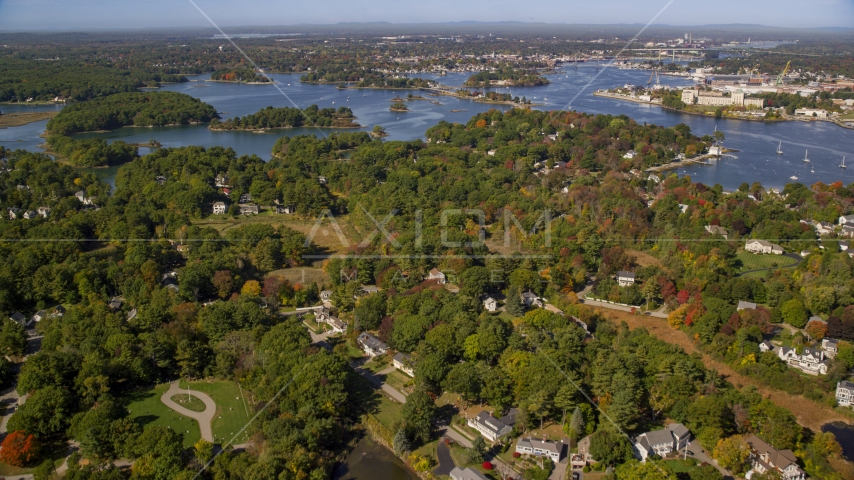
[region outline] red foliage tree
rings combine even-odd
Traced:
[[[689,291],[687,289],[683,289],[678,292],[677,296],[677,300],[680,305],[687,303],[689,299],[690,295]]]
[[[31,464],[37,459],[41,446],[37,439],[31,434],[27,434],[24,430],[19,430],[9,434],[0,445],[0,461],[18,467],[23,467]]]
[[[485,470],[489,471],[493,469],[493,467],[491,463],[487,461],[484,461],[482,464],[482,468]]]

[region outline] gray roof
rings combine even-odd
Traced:
[[[364,345],[374,350],[383,350],[389,348],[386,344],[376,337],[364,332],[359,335],[358,340]]]
[[[506,425],[498,419],[492,416],[489,412],[482,411],[477,415],[476,419],[478,423],[484,426],[495,434],[499,434],[502,429],[509,426]]]
[[[837,383],[837,389],[842,388],[848,389],[849,390],[854,391],[854,383],[851,382],[846,380],[844,380]]]
[[[398,353],[394,355],[393,360],[405,365],[409,365],[411,361],[411,357],[408,355],[401,352],[398,352]]]
[[[683,424],[679,423],[675,423],[666,427],[675,435],[680,438],[684,437],[690,433],[688,429]]]
[[[659,430],[648,432],[641,435],[648,441],[649,445],[653,446],[667,444],[672,444],[674,440],[672,434],[669,430],[665,429],[663,430]]]
[[[534,449],[539,449],[558,454],[560,454],[563,446],[559,446],[556,442],[550,441],[545,441],[533,438],[520,438],[517,444]]]
[[[490,480],[482,474],[470,468],[460,469],[459,467],[455,467],[450,473],[450,477],[454,480]]]
[[[737,310],[748,309],[756,309],[756,303],[743,301],[739,301],[737,306]]]
[[[617,273],[617,277],[620,278],[629,278],[633,279],[635,278],[635,274],[634,272],[624,271],[618,271]]]

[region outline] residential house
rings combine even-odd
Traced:
[[[38,215],[35,211],[31,210],[26,210],[28,211],[25,211],[23,215],[22,215],[24,219],[35,219]]]
[[[678,204],[679,210],[680,208],[680,213],[684,214],[685,213],[688,211],[689,207],[689,205],[685,204]]]
[[[450,478],[453,480],[489,480],[488,478],[479,472],[467,467],[467,468],[462,469],[459,467],[454,467],[449,474]]]
[[[25,316],[19,312],[15,311],[10,315],[9,319],[25,327],[26,327],[28,322],[27,321]]]
[[[395,354],[393,358],[393,366],[397,369],[405,373],[411,377],[414,377],[414,364],[410,356],[406,354],[400,352]]]
[[[633,150],[631,150],[627,152],[623,155],[624,160],[625,159],[633,159],[639,154],[635,151]]]
[[[363,285],[360,290],[362,295],[370,295],[378,292],[379,290],[377,286],[373,285]]]
[[[813,222],[814,227],[818,235],[824,235],[828,234],[833,233],[834,229],[833,225],[829,223],[825,222]]]
[[[838,220],[839,225],[852,224],[854,224],[854,215],[843,215],[845,216],[840,216]]]
[[[127,320],[132,320],[137,317],[138,312],[139,311],[135,308],[134,308],[130,310],[127,315]]]
[[[498,309],[498,301],[494,298],[488,295],[483,301],[484,309],[490,312],[496,312]]]
[[[564,312],[555,306],[551,304],[545,304],[543,308],[548,311],[552,313],[554,313],[558,315],[564,315]]]
[[[844,380],[837,383],[836,392],[836,398],[838,406],[854,407],[854,383]]]
[[[618,271],[616,275],[616,279],[620,287],[625,287],[634,285],[636,276],[634,272],[624,271]]]
[[[796,457],[791,450],[776,450],[767,443],[754,435],[750,435],[744,439],[749,446],[751,451],[749,457],[749,461],[753,470],[761,474],[771,471],[775,471],[785,480],[805,480],[806,476],[805,472],[799,468]]]
[[[230,186],[229,185],[229,177],[225,174],[218,174],[215,178],[215,187],[221,188]]]
[[[295,207],[292,205],[284,205],[286,206],[277,205],[275,208],[275,212],[278,214],[291,214],[295,213]]]
[[[124,299],[121,297],[114,297],[110,302],[108,305],[109,309],[113,311],[119,310],[123,304]]]
[[[648,456],[654,455],[665,456],[686,447],[690,441],[690,432],[682,423],[674,423],[669,425],[664,429],[644,433],[636,437],[633,443],[633,450],[636,456],[644,462]]]
[[[336,317],[331,315],[327,309],[323,308],[316,314],[316,323],[325,323],[329,325],[334,332],[341,333],[345,333],[347,329],[348,324],[342,320]]]
[[[259,213],[259,205],[252,203],[254,204],[245,204],[239,205],[240,215],[250,215]]]
[[[467,424],[481,433],[484,437],[493,442],[508,434],[512,431],[512,426],[504,423],[499,419],[494,417],[487,411],[482,411],[477,415],[468,419]]]
[[[61,305],[57,305],[49,315],[51,317],[62,317],[66,311],[65,307]]]
[[[849,242],[850,241],[846,241],[842,240],[843,241],[839,241],[838,244],[840,251],[846,251],[848,250],[850,245]]]
[[[737,305],[737,311],[745,310],[746,309],[755,310],[757,306],[755,303],[751,302],[743,301],[739,301]]]
[[[49,215],[51,210],[49,207],[42,206],[37,209],[37,213],[43,217],[44,218],[48,218]]]
[[[812,252],[809,250],[805,250],[807,249],[803,250],[798,254],[802,257],[805,257],[811,254]]]
[[[248,193],[244,193],[239,196],[239,200],[238,203],[248,203],[252,202],[252,195]]]
[[[10,220],[12,220],[16,219],[20,216],[22,211],[21,209],[16,207],[13,207],[8,209],[8,215]]]
[[[854,237],[854,225],[848,224],[841,226],[840,232],[840,236],[847,237]]]
[[[752,253],[759,254],[770,254],[781,255],[785,252],[782,247],[776,244],[774,244],[765,240],[752,239],[747,241],[745,245],[745,250]]]
[[[366,354],[372,357],[386,353],[388,349],[387,345],[379,339],[372,335],[364,332],[358,336],[358,342],[362,347]]]
[[[214,215],[218,215],[225,214],[227,210],[227,206],[225,202],[219,201],[218,202],[214,202],[212,207],[213,213]]]
[[[437,284],[445,284],[447,280],[445,274],[436,268],[432,268],[428,273],[427,280],[437,280]]]
[[[527,307],[537,307],[542,308],[544,304],[540,298],[535,294],[529,290],[529,291],[525,292],[521,294],[523,304]]]
[[[723,151],[722,147],[718,146],[710,146],[708,150],[708,154],[710,155],[717,156],[721,156],[723,152]]]
[[[771,351],[775,348],[773,344],[769,341],[767,340],[763,340],[759,345],[759,351],[763,353]]]
[[[828,363],[822,350],[814,348],[804,348],[799,355],[794,348],[784,347],[774,347],[774,351],[782,361],[786,362],[789,367],[798,369],[805,373],[813,375],[824,375],[827,373]]]
[[[79,191],[75,193],[75,197],[84,205],[92,205],[93,203],[92,199],[86,195],[87,194],[83,191]]]
[[[523,454],[538,456],[547,456],[551,458],[553,462],[558,463],[562,455],[564,445],[563,442],[558,442],[528,438],[521,438],[517,441],[515,452]]]
[[[718,225],[705,225],[705,230],[709,233],[713,235],[721,235],[724,239],[728,239],[728,233],[726,229]]]
[[[838,351],[838,340],[829,338],[823,338],[821,344],[822,349],[824,352],[826,357],[831,358],[835,358]]]
[[[324,176],[319,176],[318,178],[318,182],[322,185],[326,185],[327,183],[327,178]]]
[[[36,312],[31,319],[31,322],[39,322],[44,319],[47,318],[48,314],[47,314],[46,310],[38,310],[40,311]]]
[[[333,294],[333,291],[329,290],[325,290],[320,292],[320,296],[321,302],[325,303],[330,301]]]
[[[160,186],[164,185],[166,182],[166,177],[161,175],[159,175],[155,177],[155,182]]]

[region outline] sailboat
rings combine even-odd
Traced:
[[[847,168],[845,164],[845,157],[844,155],[841,165],[840,163],[840,168]]]
[[[780,142],[776,151],[777,154],[779,155],[783,153],[782,149],[781,151],[782,142]]]
[[[805,159],[804,157],[803,162],[808,163],[810,163],[810,160],[808,158],[808,151],[809,150],[805,151]]]
[[[793,176],[790,177],[791,180],[798,180],[798,177],[793,175]]]

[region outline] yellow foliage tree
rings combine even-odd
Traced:
[[[670,326],[677,329],[683,325],[687,309],[687,305],[682,305],[668,315],[668,322]]]
[[[258,281],[252,280],[248,280],[250,281],[245,282],[241,289],[241,294],[247,296],[256,297],[260,296],[261,292],[261,287]]]
[[[718,460],[721,466],[730,470],[737,475],[745,471],[750,451],[749,447],[743,436],[739,435],[735,435],[728,438],[719,440],[713,452],[713,457]]]

